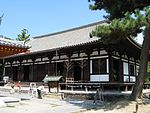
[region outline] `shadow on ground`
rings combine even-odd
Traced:
[[[134,112],[136,110],[134,109],[139,106],[137,105],[144,104],[150,104],[150,99],[145,99],[140,103],[136,104],[138,103],[134,101],[130,101],[129,98],[130,97],[120,97],[116,98],[112,97],[112,98],[106,101],[104,100],[105,101],[98,100],[94,103],[93,104],[94,100],[88,100],[72,99],[65,99],[65,101],[71,104],[82,107],[82,108],[88,110],[86,111],[90,110],[94,110],[94,111],[102,109],[105,111],[109,111],[115,109],[119,109],[126,108],[124,107],[131,105],[129,104],[133,104],[133,107],[135,104],[135,107],[133,109]]]

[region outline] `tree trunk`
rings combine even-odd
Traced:
[[[132,93],[130,97],[130,100],[136,101],[135,100],[142,97],[142,93],[144,82],[145,76],[147,72],[147,68],[149,55],[150,43],[150,27],[149,27],[145,29],[145,34],[143,35],[145,35],[141,51],[140,59],[140,63],[139,76],[138,74],[137,79],[133,89]]]

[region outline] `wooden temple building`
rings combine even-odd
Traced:
[[[71,29],[60,32],[34,37],[27,43],[30,45],[29,52],[27,52],[20,54],[11,55],[10,52],[7,57],[2,53],[1,60],[2,64],[4,68],[4,75],[10,77],[14,82],[19,80],[23,82],[39,82],[43,81],[43,80],[46,75],[50,76],[49,81],[60,81],[56,79],[62,77],[62,82],[58,84],[60,84],[62,89],[68,86],[76,85],[76,87],[83,85],[87,86],[88,85],[92,86],[92,85],[101,83],[106,84],[134,84],[135,81],[138,74],[140,54],[140,47],[135,41],[130,38],[121,41],[115,44],[109,45],[105,45],[99,41],[99,38],[95,37],[91,38],[90,33],[96,26],[105,23],[103,21]],[[27,49],[26,47],[21,49],[11,46],[7,49],[1,45],[1,51],[14,51],[12,52],[26,51]]]

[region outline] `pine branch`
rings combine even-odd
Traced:
[[[150,24],[150,11],[148,7],[144,9],[145,13],[141,12],[139,11],[141,10],[135,10],[135,14],[133,15],[131,15],[128,11],[125,15],[125,18],[121,19],[116,19],[112,20],[110,24],[105,25],[101,25],[97,26],[95,30],[93,30],[91,34],[93,35],[91,36],[95,36],[100,38],[100,42],[101,40],[104,44],[108,44],[115,43],[123,39],[126,39],[128,37],[137,36],[138,33],[142,32],[142,31],[141,27],[145,26],[149,26]],[[145,16],[146,14],[146,18]]]

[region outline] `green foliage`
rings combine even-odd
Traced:
[[[19,41],[24,41],[25,43],[30,40],[30,34],[28,34],[28,30],[27,29],[23,29],[21,32],[21,34],[18,34],[18,38],[15,39]]]
[[[145,83],[150,83],[150,72],[148,73],[147,74],[145,78]]]
[[[90,9],[95,10],[99,10],[104,9],[106,11],[107,15],[108,16],[104,16],[107,18],[111,20],[115,18],[118,18],[116,19],[124,17],[126,15],[124,15],[127,11],[135,13],[134,12],[134,10],[138,8],[141,10],[143,10],[143,8],[150,5],[150,0],[88,0],[88,1],[93,3],[89,5]]]
[[[117,39],[117,40],[121,40],[128,37],[136,36],[137,33],[141,32],[141,27],[145,26],[144,38],[145,36],[141,50],[141,59],[140,64],[139,75],[137,76],[137,80],[133,89],[130,99],[132,100],[136,100],[137,98],[141,98],[142,94],[142,90],[145,76],[147,63],[144,62],[148,62],[149,50],[149,43],[150,19],[150,12],[149,8],[150,4],[150,0],[89,0],[91,3],[91,1],[94,2],[93,5],[90,5],[90,8],[94,10],[99,10],[103,9],[108,13],[107,17],[109,20],[113,20],[110,24],[104,27],[98,26],[95,31],[92,31],[92,35],[95,36],[99,36],[102,41],[107,43],[111,43]],[[147,77],[146,80],[148,80]],[[131,15],[134,14],[136,15]],[[143,9],[144,7],[144,11]],[[105,35],[106,33],[106,37]],[[121,35],[122,33],[122,37]]]
[[[93,30],[91,34],[93,35],[91,36],[95,36],[100,37],[101,41],[105,43],[106,44],[115,43],[120,40],[125,39],[130,36],[133,37],[138,36],[136,35],[142,31],[141,27],[145,26],[149,26],[150,24],[150,12],[149,7],[146,7],[142,13],[139,9],[137,9],[134,11],[135,13],[131,15],[131,13],[127,12],[126,14],[125,12],[125,17],[121,19],[116,19],[112,20],[110,24],[105,25],[101,25],[97,26],[95,30]]]

